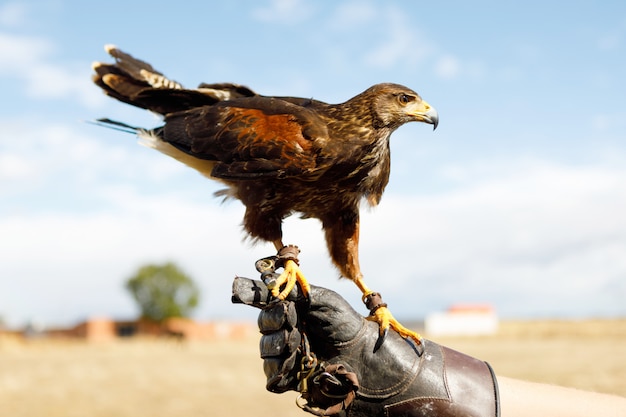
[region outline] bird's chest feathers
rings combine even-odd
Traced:
[[[371,135],[363,134],[359,134],[346,137],[346,139],[336,144],[332,152],[334,157],[327,175],[340,189],[354,195],[355,199],[367,198],[373,206],[377,204],[389,180],[390,168],[389,134],[379,134],[376,140],[371,140]],[[370,140],[365,140],[368,136]]]
[[[362,161],[363,169],[357,171],[357,177],[361,177],[358,189],[362,193],[362,197],[366,197],[371,205],[377,205],[389,180],[390,172],[390,152],[388,138],[387,139],[378,141],[369,153],[363,157]]]

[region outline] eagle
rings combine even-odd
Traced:
[[[144,129],[107,119],[100,119],[101,123],[137,133],[145,144],[195,169],[205,176],[225,184],[226,189],[217,194],[240,200],[246,208],[242,226],[253,240],[272,242],[279,253],[294,246],[284,246],[282,235],[282,221],[295,212],[306,218],[317,218],[321,223],[330,256],[343,277],[352,280],[363,294],[363,300],[371,311],[369,318],[379,323],[382,337],[390,327],[405,338],[409,337],[419,343],[421,337],[396,321],[379,295],[365,284],[359,263],[359,211],[363,199],[373,207],[379,203],[390,177],[390,135],[403,124],[415,121],[438,126],[437,111],[411,89],[394,83],[376,84],[343,103],[331,104],[308,98],[263,96],[242,85],[231,83],[201,84],[195,89],[187,89],[177,82],[167,78],[149,64],[108,44],[104,50],[115,59],[113,63],[93,63],[93,82],[112,98],[163,115],[164,125],[153,129]],[[271,292],[283,300],[297,282],[306,295],[309,286],[298,265],[297,252],[286,250],[292,255],[282,264],[283,270]]]

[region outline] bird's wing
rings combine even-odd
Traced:
[[[217,161],[211,174],[215,178],[229,179],[280,178],[297,177],[303,180],[312,180],[328,167],[328,158],[319,158],[328,139],[327,127],[315,110],[277,98],[256,96],[227,101],[182,112],[167,115],[161,136],[167,142],[189,155],[202,159]]]

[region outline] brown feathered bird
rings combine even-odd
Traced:
[[[246,207],[243,226],[251,238],[272,242],[277,250],[283,248],[281,224],[284,218],[296,212],[307,218],[316,218],[321,221],[330,255],[342,276],[354,281],[367,301],[374,293],[364,283],[358,259],[359,227],[359,207],[363,198],[373,207],[378,204],[389,179],[390,169],[390,134],[403,124],[414,121],[437,125],[438,113],[410,88],[391,83],[377,84],[340,105],[302,98],[261,96],[244,86],[233,84],[202,84],[195,90],[186,89],[176,82],[168,79],[150,65],[131,56],[112,46],[104,48],[115,60],[114,64],[95,63],[93,81],[114,99],[164,115],[164,126],[150,130],[140,129],[106,119],[102,121],[137,131],[147,144],[197,170],[207,177],[221,181],[229,187],[221,193],[240,200]],[[284,299],[297,280],[306,292],[308,286],[296,263],[287,261],[273,294]],[[390,325],[404,337],[409,336],[419,342],[419,335],[400,326],[380,299],[371,318],[379,322],[382,334]]]

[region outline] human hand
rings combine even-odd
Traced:
[[[308,299],[301,296],[296,286],[285,301],[276,301],[262,281],[238,277],[233,284],[233,302],[247,304],[261,309],[258,322],[262,335],[261,350],[267,382],[266,388],[272,392],[301,391],[300,406],[307,411],[319,415],[372,416],[443,416],[456,417],[499,416],[497,385],[491,368],[486,363],[427,340],[417,347],[391,331],[382,345],[377,344],[379,336],[377,324],[365,320],[338,294],[325,288],[312,286]]]

